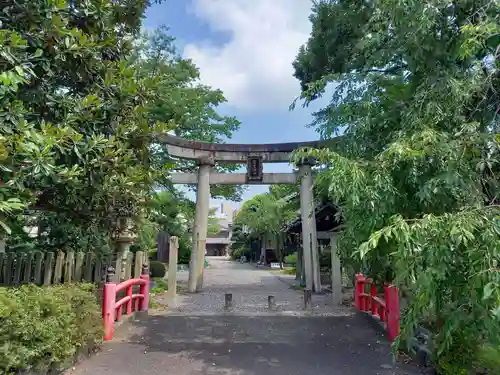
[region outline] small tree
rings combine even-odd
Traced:
[[[289,201],[285,198],[279,197],[272,193],[264,193],[256,196],[245,202],[237,216],[235,221],[240,225],[247,229],[248,233],[255,238],[260,238],[263,242],[268,235],[276,238],[278,257],[281,263],[282,261],[283,233],[282,232],[284,225],[296,216],[296,212],[291,206]],[[261,247],[261,251],[260,260],[265,262],[265,244],[263,243]]]

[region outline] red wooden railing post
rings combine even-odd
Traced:
[[[372,316],[378,316],[378,302],[376,302],[377,292],[375,283],[374,283],[372,279],[370,291],[371,297],[371,312]]]
[[[384,298],[386,306],[382,316],[382,311],[381,314],[381,320],[383,320],[387,325],[387,320],[389,308],[388,299],[389,291],[388,291],[391,286],[391,284],[386,282],[384,285]]]
[[[390,341],[394,341],[399,334],[400,324],[400,316],[399,297],[398,288],[393,285],[389,285],[386,289],[386,293],[385,300],[386,298],[387,318],[387,329],[388,337]]]
[[[115,314],[116,290],[116,285],[114,282],[115,271],[113,267],[109,267],[107,270],[106,281],[104,285],[102,306],[103,312],[104,336],[104,340],[107,341],[112,339],[114,334]]]
[[[362,273],[356,274],[355,293],[355,307],[362,311],[370,312],[372,316],[377,317],[385,324],[389,340],[393,341],[398,337],[400,329],[400,317],[399,294],[398,288],[394,285],[388,283],[384,284],[384,300],[377,296],[376,286],[372,279],[367,279]],[[368,295],[365,290],[366,284],[370,284],[370,291]]]
[[[144,296],[143,297],[139,305],[139,309],[142,311],[147,311],[149,306],[149,292],[150,284],[149,269],[147,264],[142,265],[142,273],[140,277],[142,280],[146,280],[144,284],[140,286],[140,294]]]
[[[130,298],[126,305],[126,314],[129,315],[132,313],[133,307],[133,298],[132,300],[133,292],[133,287],[132,285],[126,288],[126,296]]]
[[[355,305],[357,309],[362,310],[363,305],[362,298],[362,293],[364,293],[365,285],[364,287],[365,280],[365,276],[361,273],[357,273],[359,274],[356,274],[355,297]]]

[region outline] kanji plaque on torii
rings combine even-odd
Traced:
[[[248,156],[247,167],[247,180],[250,182],[262,182],[263,178],[263,169],[262,156]]]

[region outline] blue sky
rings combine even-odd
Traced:
[[[299,106],[293,111],[289,111],[289,105],[300,92],[299,84],[293,77],[292,62],[300,45],[306,42],[310,32],[309,13],[311,0],[168,0],[163,3],[148,8],[144,25],[146,29],[153,29],[163,24],[170,27],[171,34],[176,38],[178,48],[182,55],[193,60],[200,70],[202,82],[223,90],[228,102],[219,108],[221,114],[234,116],[242,122],[241,127],[229,142],[240,143],[265,143],[313,140],[319,138],[314,129],[305,126],[311,121],[311,113],[320,103],[305,109]],[[264,171],[282,172],[292,170],[287,164],[266,164]],[[250,186],[244,196],[244,200],[269,189],[264,186]]]

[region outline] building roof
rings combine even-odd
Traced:
[[[211,237],[207,237],[206,240],[206,244],[217,244],[226,245],[230,244],[230,238],[226,237],[220,238]]]
[[[334,203],[329,202],[319,207],[315,210],[315,218],[317,231],[330,231],[335,228],[341,225],[340,208]],[[285,232],[296,233],[301,232],[301,219],[300,214],[296,219],[289,223],[284,229]]]

